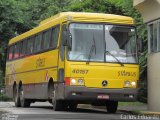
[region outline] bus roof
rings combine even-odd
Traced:
[[[18,36],[17,36],[9,41],[9,45],[14,43],[22,39],[24,39],[35,34],[51,27],[55,25],[59,24],[68,20],[68,21],[81,22],[90,22],[97,23],[99,22],[106,23],[121,24],[132,25],[134,24],[134,20],[130,17],[118,15],[111,14],[95,13],[78,12],[62,12],[60,13],[55,15],[41,22],[40,22],[39,26],[38,26],[33,29],[22,34]]]

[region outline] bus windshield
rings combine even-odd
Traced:
[[[137,63],[137,56],[135,31],[134,27],[123,26],[115,25],[95,24],[72,23],[71,23],[69,27],[69,29],[72,39],[72,43],[71,47],[68,48],[68,59],[74,61],[81,61],[106,62],[114,62],[129,63]]]

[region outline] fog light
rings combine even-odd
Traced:
[[[83,79],[78,79],[78,85],[84,85],[84,83]]]
[[[136,82],[131,82],[131,84],[132,86],[136,86]]]
[[[73,96],[77,95],[75,94],[77,93],[72,93]]]
[[[76,80],[75,79],[71,79],[71,84],[75,84],[74,85],[76,84]]]
[[[126,80],[124,83],[125,87],[127,87],[131,86],[131,85],[130,81]]]
[[[129,98],[133,98],[134,96],[133,95],[129,95]]]

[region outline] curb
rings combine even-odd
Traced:
[[[151,115],[156,115],[160,116],[160,112],[156,112],[146,111],[141,111],[142,114]]]
[[[122,109],[118,109],[118,111],[130,114],[139,115],[154,115],[152,116],[156,115],[160,116],[160,112],[144,111],[138,110],[128,110]],[[88,108],[99,109],[104,110],[104,107],[99,107],[95,106],[87,105]],[[85,106],[86,108],[86,105],[81,105],[84,107]]]
[[[131,114],[139,115],[137,114],[142,115],[156,115],[160,116],[160,112],[156,112],[146,111],[137,111],[123,110],[119,110],[119,111]]]

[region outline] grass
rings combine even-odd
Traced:
[[[119,102],[119,106],[133,106],[146,105],[145,103],[137,102]]]
[[[7,97],[5,94],[1,94],[0,92],[0,101],[11,101],[12,99]]]
[[[0,110],[0,117],[4,114],[8,112]]]

